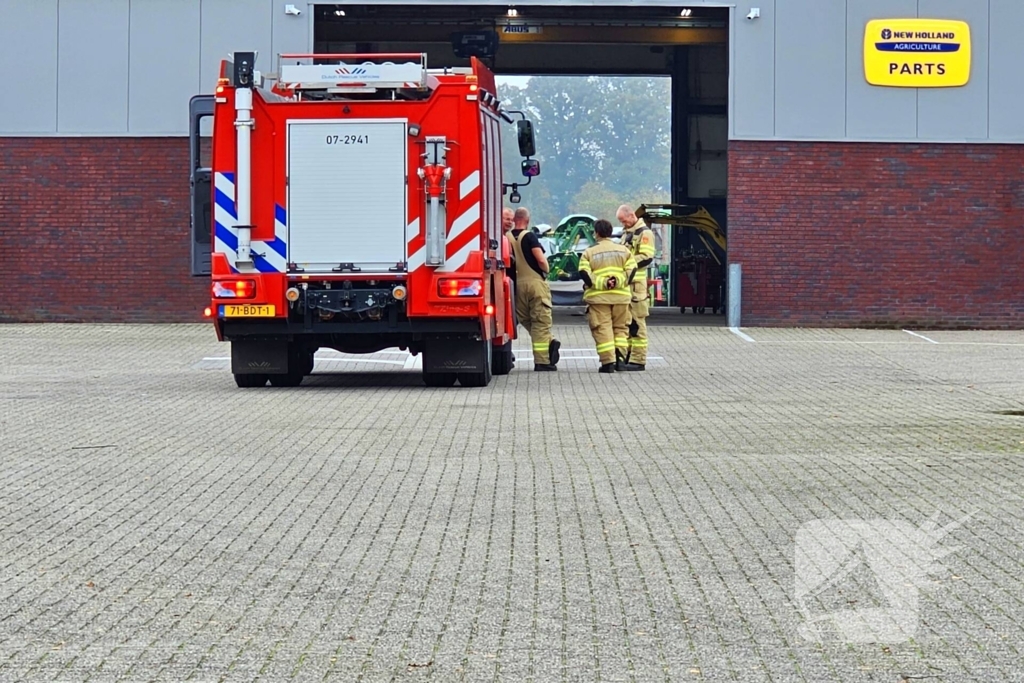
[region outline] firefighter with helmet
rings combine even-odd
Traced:
[[[514,211],[513,221],[514,225],[508,236],[514,257],[516,312],[519,321],[528,331],[531,337],[535,371],[557,371],[560,342],[552,337],[552,301],[548,279],[549,265],[536,233],[529,229],[530,213],[524,206]]]
[[[621,368],[617,360],[628,348],[628,327],[630,319],[631,285],[638,271],[637,262],[628,248],[611,240],[612,226],[608,220],[600,219],[595,222],[594,227],[598,242],[584,252],[580,259],[579,276],[584,285],[584,301],[587,305],[588,322],[595,342],[601,365],[599,373],[612,373]]]
[[[635,259],[638,270],[632,283],[630,308],[631,318],[629,326],[629,346],[619,364],[620,369],[632,371],[644,371],[646,365],[648,345],[648,336],[646,319],[649,315],[649,296],[647,274],[647,268],[653,262],[655,255],[655,239],[652,231],[629,205],[621,205],[617,212],[617,219],[624,228],[621,243],[628,248]]]

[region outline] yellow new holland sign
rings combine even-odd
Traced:
[[[879,19],[869,21],[866,26],[864,41],[864,67],[866,80],[873,85],[897,87],[956,87],[965,85],[969,81],[971,60],[970,28],[966,22],[951,20],[919,19]]]

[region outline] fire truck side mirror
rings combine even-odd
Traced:
[[[524,119],[516,122],[518,139],[518,144],[521,156],[530,157],[536,155],[535,141],[532,122]]]
[[[526,159],[522,161],[521,168],[522,174],[524,177],[531,178],[540,175],[540,162],[535,159]]]
[[[246,88],[253,87],[254,67],[256,56],[254,52],[236,52],[234,55],[234,83],[237,87]]]

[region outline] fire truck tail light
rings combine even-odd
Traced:
[[[256,285],[254,280],[233,280],[214,282],[212,286],[213,294],[214,298],[251,298],[255,295]]]
[[[493,315],[494,311],[494,306],[490,304],[489,304],[485,306],[485,314],[489,316],[489,315]]]
[[[445,297],[479,296],[483,292],[482,280],[478,279],[441,279],[438,281],[439,295]]]

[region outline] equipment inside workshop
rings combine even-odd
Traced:
[[[658,192],[625,192],[620,201],[637,208],[656,235],[657,255],[648,272],[654,307],[675,307],[687,314],[724,317],[727,231],[728,63],[729,10],[725,8],[691,8],[684,5],[594,6],[567,1],[547,5],[469,4],[319,4],[314,7],[313,28],[315,53],[413,52],[426,54],[428,66],[467,66],[471,56],[483,59],[503,83],[521,85],[527,79],[570,76],[659,77],[666,80],[668,164],[653,158],[650,150],[635,146],[636,161],[651,175],[663,174],[665,186]],[[593,214],[569,211],[564,215],[532,215],[533,222],[542,226],[545,248],[553,265],[551,277],[552,292],[556,305],[580,304],[582,287],[573,270],[579,254],[593,241]],[[549,168],[558,150],[545,146],[543,118],[534,114],[538,159]],[[531,198],[550,190],[551,171],[519,190],[523,205],[532,209]],[[599,180],[615,194],[614,170]],[[614,215],[601,215],[612,222],[620,230]],[[628,136],[619,143],[631,147]],[[515,207],[506,195],[505,206]]]

